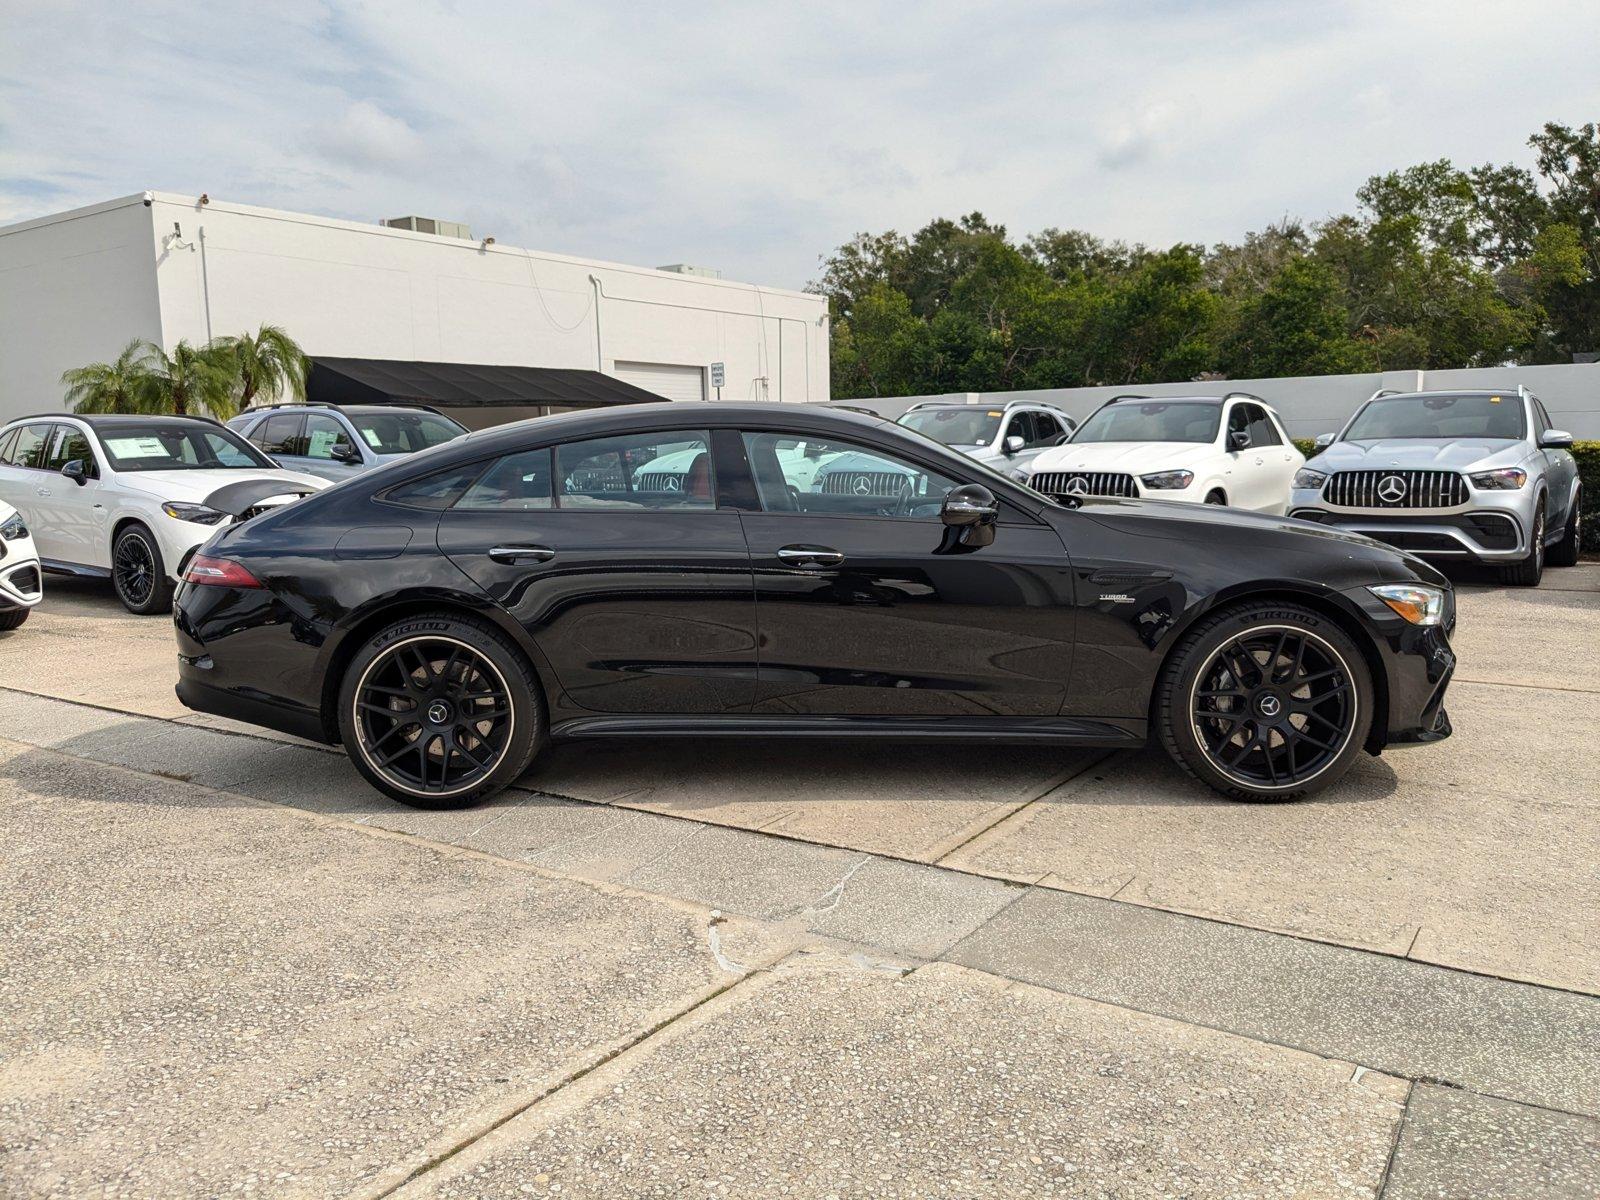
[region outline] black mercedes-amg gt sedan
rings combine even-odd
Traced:
[[[408,805],[466,805],[512,783],[551,739],[642,736],[867,737],[1134,747],[1156,737],[1187,772],[1230,797],[1253,800],[1297,799],[1340,779],[1359,753],[1449,736],[1443,698],[1453,667],[1454,592],[1438,572],[1401,551],[1315,524],[1192,505],[1122,499],[1062,505],[914,432],[871,416],[807,406],[675,403],[563,414],[474,433],[218,532],[188,564],[175,606],[181,699],[188,706],[343,746],[373,786]]]

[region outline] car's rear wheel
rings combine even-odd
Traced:
[[[1225,494],[1220,489],[1214,489],[1205,496],[1204,503],[1210,505],[1225,506],[1227,502]]]
[[[1537,586],[1541,580],[1545,564],[1546,508],[1545,501],[1542,496],[1537,502],[1529,551],[1523,559],[1510,566],[1502,567],[1500,573],[1502,582],[1515,586]]]
[[[1294,604],[1245,603],[1204,619],[1184,637],[1169,659],[1159,680],[1155,714],[1162,743],[1177,763],[1198,780],[1232,798],[1256,801],[1286,801],[1312,794],[1340,780],[1363,749],[1374,714],[1374,692],[1368,664],[1348,634],[1324,616]]]
[[[358,650],[344,675],[339,694],[339,724],[344,747],[359,771],[377,789],[406,804],[423,808],[449,808],[467,806],[504,788],[524,772],[545,739],[546,721],[537,679],[521,651],[489,624],[470,618],[441,613],[408,618],[383,629]]]
[[[118,598],[129,611],[138,615],[151,615],[171,611],[174,586],[167,577],[159,547],[153,534],[144,525],[135,523],[127,526],[118,534],[113,546],[112,563],[112,581]]]
[[[31,610],[27,608],[17,608],[0,611],[0,631],[9,631],[19,628],[27,619]]]
[[[1572,566],[1578,564],[1581,547],[1581,511],[1582,495],[1581,488],[1575,494],[1561,540],[1548,551],[1548,565],[1562,567]]]

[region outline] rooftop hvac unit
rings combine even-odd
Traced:
[[[689,264],[679,263],[666,265],[656,268],[662,271],[685,275],[716,279],[720,279],[722,275],[721,271],[716,269],[696,266]]]
[[[470,240],[472,236],[468,225],[464,223],[438,220],[419,216],[405,216],[381,221],[384,226],[408,230],[414,232]]]

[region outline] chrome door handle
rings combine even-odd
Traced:
[[[825,547],[794,545],[780,548],[777,552],[778,558],[784,562],[802,566],[834,566],[843,562],[845,557],[842,552]]]
[[[51,496],[52,492],[48,489],[43,487],[36,487],[36,493],[38,496],[47,498]]]
[[[514,546],[497,546],[490,549],[487,554],[492,560],[503,563],[531,562],[540,563],[550,561],[557,553],[549,547],[533,545]]]

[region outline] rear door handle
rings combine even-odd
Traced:
[[[47,498],[51,496],[52,492],[48,489],[44,487],[36,487],[36,493],[38,496]]]
[[[778,558],[784,562],[800,566],[834,566],[843,562],[845,557],[842,552],[826,547],[798,545],[781,547],[777,552]]]
[[[493,546],[488,552],[488,557],[497,562],[511,564],[522,562],[542,563],[552,559],[556,552],[549,547],[534,545]]]

